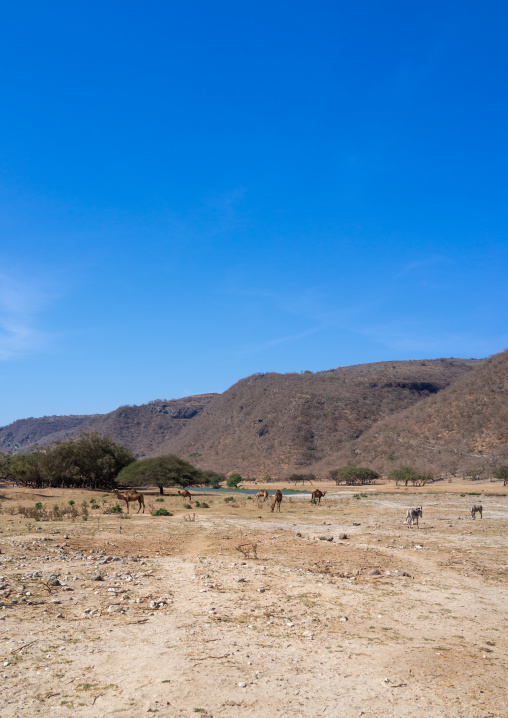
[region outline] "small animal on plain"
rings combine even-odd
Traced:
[[[275,494],[273,502],[271,506],[271,511],[273,512],[276,505],[277,505],[277,509],[280,513],[280,507],[282,500],[283,496],[280,490],[277,490]]]
[[[474,504],[471,509],[471,514],[473,521],[476,517],[476,513],[480,513],[480,518],[484,518],[482,516],[483,508],[481,504]]]
[[[184,501],[186,499],[192,499],[192,496],[188,490],[184,490],[183,492],[179,491],[178,492],[179,495],[183,497]]]
[[[131,489],[125,492],[125,494],[120,494],[116,488],[114,492],[116,495],[117,499],[126,501],[127,507],[127,514],[129,514],[129,503],[137,501],[139,504],[138,513],[143,507],[143,514],[145,508],[144,497],[141,493],[134,489]]]
[[[406,521],[408,524],[408,526],[413,526],[416,519],[417,526],[419,529],[419,522],[418,524],[419,517],[422,517],[422,506],[414,508],[410,508],[407,510]]]
[[[317,499],[317,503],[320,504],[321,499],[322,497],[323,499],[326,494],[326,492],[322,492],[318,489],[317,489],[312,492],[311,503],[315,503]]]

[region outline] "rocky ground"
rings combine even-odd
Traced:
[[[135,515],[128,520],[104,512],[117,502],[105,496],[87,520],[37,521],[20,516],[18,506],[66,504],[72,492],[3,489],[0,522],[0,673],[2,677],[1,714],[5,718],[43,715],[59,717],[140,716],[155,713],[164,718],[195,715],[234,718],[389,716],[473,717],[508,716],[508,617],[508,499],[499,485],[486,484],[476,488],[450,485],[411,491],[382,486],[360,493],[345,489],[327,495],[319,507],[296,497],[284,499],[280,515],[244,495],[226,503],[223,496],[196,497],[210,506],[184,509],[181,497],[147,498],[147,509],[165,507],[174,516]],[[424,511],[419,530],[404,526],[405,508],[422,503]],[[469,507],[481,499],[485,518],[471,521]],[[90,492],[73,492],[75,504],[98,497]],[[480,491],[481,496],[459,495]]]

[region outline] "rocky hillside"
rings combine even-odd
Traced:
[[[108,414],[87,416],[62,416],[20,420],[0,429],[0,451],[26,451],[37,442],[41,446],[71,437],[76,437],[82,432],[97,432],[107,436],[131,449],[139,456],[143,456],[158,449],[169,438],[178,435],[194,417],[198,415],[217,394],[207,394],[188,397],[176,400],[156,400],[148,404],[139,406],[123,406]]]
[[[386,362],[345,367],[323,372],[284,375],[273,373],[254,375],[242,380],[217,397],[177,436],[173,436],[152,452],[152,455],[171,452],[192,460],[199,467],[223,472],[238,471],[244,475],[261,476],[265,474],[284,476],[294,471],[312,471],[326,460],[342,451],[351,458],[350,445],[377,422],[416,404],[423,403],[471,371],[478,364],[478,360],[442,359],[424,361]]]
[[[82,425],[93,417],[86,415],[71,415],[69,416],[47,416],[39,418],[30,418],[18,420],[6,426],[0,428],[0,452],[17,452],[29,450],[34,444],[42,442],[49,436],[55,434],[72,432],[79,429]]]
[[[347,463],[353,455],[358,462],[386,472],[402,464],[409,463],[431,473],[448,472],[452,474],[469,472],[490,473],[493,466],[508,463],[508,350],[488,359],[444,390],[419,404],[380,420],[359,438],[346,447],[326,457],[317,469],[324,474],[327,469]]]

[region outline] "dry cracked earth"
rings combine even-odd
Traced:
[[[32,521],[16,513],[20,505],[66,503],[72,493],[77,503],[97,495],[90,492],[33,491],[4,487],[0,521],[0,640],[2,689],[0,715],[5,718],[45,715],[64,718],[111,716],[126,718],[156,714],[161,718],[200,715],[204,718],[362,716],[483,718],[508,715],[508,531],[508,499],[497,485],[468,486],[434,490],[428,486],[417,494],[387,486],[371,487],[362,495],[343,489],[328,493],[320,506],[310,504],[308,498],[284,498],[280,515],[242,495],[226,503],[222,494],[205,497],[211,507],[185,509],[179,496],[168,496],[159,504],[147,496],[147,512],[127,519],[104,513],[114,502],[105,496],[101,509],[90,513],[88,520]],[[410,529],[403,523],[407,506],[423,504],[421,527]],[[468,513],[472,502],[482,500],[485,517],[473,521]],[[162,506],[173,512],[172,517],[153,517],[149,511]],[[482,496],[460,496],[473,490]]]

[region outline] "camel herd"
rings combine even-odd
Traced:
[[[127,514],[129,514],[129,504],[135,502],[139,503],[137,514],[143,508],[143,514],[145,509],[144,496],[135,489],[130,489],[122,494],[115,488],[116,499],[125,500],[127,507]],[[411,529],[415,522],[419,529],[419,520],[423,515],[423,506],[408,508],[406,516],[406,522]],[[273,513],[275,509],[280,513],[283,496],[281,491],[277,489],[270,509]],[[317,489],[312,492],[310,503],[320,504],[326,493]],[[267,490],[257,491],[256,498],[259,506],[268,500],[269,494]],[[477,503],[472,506],[471,511],[471,516],[474,521],[478,512],[483,519],[483,508],[481,504]],[[177,492],[185,501],[191,500],[194,496],[187,490]]]

